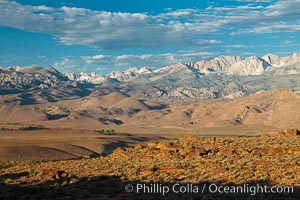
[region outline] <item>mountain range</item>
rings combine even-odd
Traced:
[[[25,67],[0,67],[0,95],[6,95],[0,99],[2,101],[20,104],[30,104],[48,102],[53,102],[66,99],[72,99],[86,96],[92,93],[103,95],[113,92],[121,93],[141,100],[152,101],[163,103],[193,101],[221,98],[234,98],[246,96],[262,90],[268,90],[283,87],[290,88],[296,91],[300,91],[300,53],[295,53],[289,56],[281,57],[271,54],[260,57],[252,56],[247,58],[243,58],[238,56],[222,56],[209,60],[204,60],[193,63],[183,63],[181,62],[160,68],[152,69],[148,67],[136,68],[131,68],[122,72],[118,71],[114,71],[106,75],[98,74],[94,72],[90,73],[62,73],[52,67],[37,67],[33,66]]]

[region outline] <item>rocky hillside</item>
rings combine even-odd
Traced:
[[[45,89],[66,83],[69,79],[62,74],[62,73],[51,67],[13,67],[11,68],[0,68],[0,83],[1,93],[5,93],[6,90],[12,93],[24,90],[35,89]]]
[[[176,140],[159,142],[150,142],[132,147],[115,149],[111,155],[87,159],[39,163],[26,165],[4,166],[0,170],[0,199],[7,199],[134,199],[198,199],[200,195],[202,199],[299,199],[300,192],[299,177],[300,134],[298,130],[287,130],[273,135],[263,134],[259,137],[228,137],[218,138],[214,137],[200,138],[193,135],[185,135]],[[283,192],[272,193],[252,190],[245,192],[212,192],[214,184],[224,187],[242,186],[254,187],[258,184],[269,191],[273,185],[277,187]],[[175,185],[185,188],[192,187],[189,191],[176,193],[172,189],[165,193],[159,192],[145,192],[137,189],[137,184],[144,184],[150,187],[154,184],[171,188]],[[293,191],[283,190],[284,185],[293,187]]]

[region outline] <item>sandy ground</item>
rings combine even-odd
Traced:
[[[168,138],[155,135],[133,135],[129,136],[123,135],[103,135],[96,131],[86,130],[58,129],[45,129],[47,130],[25,131],[0,131],[0,162],[4,163],[12,161],[16,162],[25,161],[35,161],[56,160],[75,159],[85,157],[92,157],[109,153],[116,148],[134,145],[134,144],[146,142],[150,140],[163,140]]]

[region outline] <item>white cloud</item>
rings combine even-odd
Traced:
[[[282,43],[284,45],[290,45],[294,42],[290,40],[287,40]]]
[[[246,29],[238,31],[239,32],[232,33],[232,35],[239,34],[259,33],[266,33],[283,32],[299,32],[300,30],[300,24],[289,24],[281,22],[282,23],[278,22],[279,23],[271,23],[264,26],[263,25],[263,24],[252,29]]]
[[[279,1],[278,3],[268,6],[265,13],[267,15],[265,16],[274,17],[286,17],[283,19],[299,19],[300,14],[299,11],[300,4],[300,0],[286,0],[284,1]]]
[[[219,44],[223,43],[219,40],[201,40],[197,42],[198,44],[206,46],[204,45],[210,45]]]
[[[264,8],[263,6],[255,6],[251,5],[247,5],[245,6],[229,7],[208,7],[206,10],[210,11],[211,10],[215,12],[221,12],[238,11],[243,12],[247,11],[258,10]]]
[[[32,6],[32,9],[36,11],[53,11],[53,8],[42,5],[38,6]]]
[[[236,44],[234,45],[226,45],[223,47],[236,49],[243,48],[249,48],[249,46]]]
[[[275,1],[273,0],[236,0],[239,2],[255,3],[267,3]]]
[[[298,8],[300,7],[300,0],[286,0],[284,1],[268,1],[270,5],[266,6],[257,5],[253,4],[249,4],[245,6],[231,7],[210,7],[206,9],[212,12],[216,15],[221,14],[224,16],[220,18],[215,22],[221,27],[227,27],[235,29],[234,31],[231,31],[231,35],[240,34],[244,34],[255,33],[257,34],[273,32],[299,32],[300,20],[300,13]],[[257,2],[268,2],[266,1],[254,1]],[[255,2],[253,1],[246,1],[249,2]]]
[[[167,9],[169,12],[159,14],[156,16],[155,17],[160,19],[165,18],[185,18],[194,17],[194,15],[199,14],[200,10],[198,9],[182,9],[174,10],[170,9],[170,10]]]
[[[109,57],[111,56],[103,55],[99,54],[99,55],[92,56],[92,59],[95,60],[100,60],[104,59],[108,57]]]
[[[44,55],[41,55],[36,57],[39,57],[37,58],[44,61],[48,61],[48,57]]]

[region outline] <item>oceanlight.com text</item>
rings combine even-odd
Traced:
[[[143,183],[145,184],[127,184],[125,187],[125,191],[128,192],[147,194],[160,194],[164,195],[169,193],[194,194],[212,193],[212,194],[216,193],[225,194],[245,194],[254,195],[262,193],[270,194],[281,193],[285,193],[290,194],[294,193],[294,188],[291,186],[270,186],[259,184],[251,185],[247,184],[243,184],[238,186],[234,185],[228,186],[230,185],[220,185],[212,183],[210,184],[204,184],[200,186],[192,184],[178,184],[168,185],[157,183],[149,184]]]

